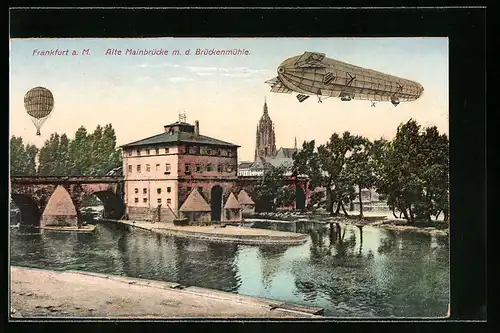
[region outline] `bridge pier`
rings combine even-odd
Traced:
[[[121,177],[11,177],[11,198],[21,211],[21,224],[37,226],[54,225],[77,225],[81,218],[80,207],[85,197],[95,195],[101,200],[109,218],[121,219],[125,213],[125,205],[123,201],[123,192],[121,184],[123,180]]]

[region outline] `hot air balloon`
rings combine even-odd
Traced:
[[[43,87],[36,87],[31,89],[25,94],[24,99],[24,105],[27,113],[30,117],[37,130],[36,135],[40,135],[40,129],[41,127],[52,111],[54,106],[54,99],[51,91]]]

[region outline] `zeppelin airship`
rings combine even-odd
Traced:
[[[314,94],[318,97],[318,102],[322,102],[322,98],[337,97],[343,101],[360,100],[367,100],[372,102],[372,107],[377,102],[391,102],[395,107],[401,102],[414,101],[421,97],[424,89],[422,85],[417,82],[357,66],[325,57],[324,53],[306,52],[304,54],[287,59],[281,63],[277,70],[277,77],[265,82],[271,86],[271,92],[280,93],[297,93],[296,97],[301,103]]]

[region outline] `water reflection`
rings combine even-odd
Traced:
[[[272,225],[279,230],[307,232],[311,235],[306,244],[291,247],[265,246],[261,247],[210,243],[202,241],[182,239],[138,231],[128,232],[111,225],[98,225],[95,234],[44,232],[36,230],[11,229],[11,264],[50,269],[73,269],[167,281],[274,299],[325,308],[327,315],[339,317],[400,317],[441,316],[446,314],[449,295],[448,238],[433,235],[382,230],[367,226],[361,229],[351,226],[343,227],[340,234],[332,232],[327,225],[310,222],[278,223],[266,221],[253,221],[249,227]]]

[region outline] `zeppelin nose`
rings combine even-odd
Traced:
[[[285,72],[285,68],[280,66],[279,68],[278,66],[278,73],[280,74],[284,74]]]

